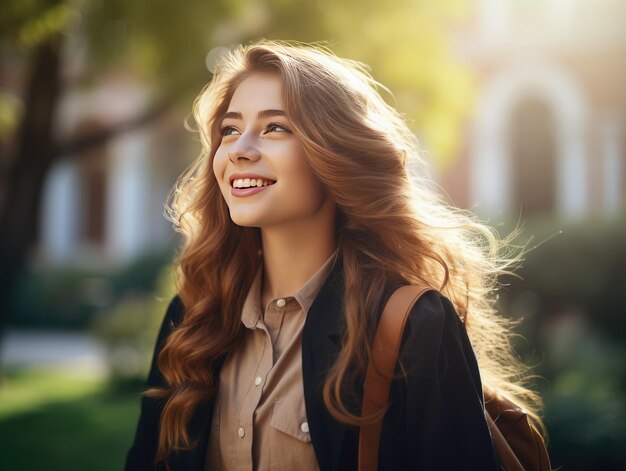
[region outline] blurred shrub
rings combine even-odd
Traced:
[[[90,330],[106,347],[111,376],[115,380],[123,380],[131,378],[145,379],[149,366],[157,334],[167,307],[175,293],[172,266],[168,265],[160,270],[154,293],[128,293],[114,307],[101,310],[93,319]]]
[[[600,402],[589,397],[584,391],[578,390],[567,395],[551,394],[545,395],[546,423],[549,433],[549,449],[552,465],[556,469],[562,466],[564,470],[581,471],[619,469],[626,469],[626,450],[622,445],[626,439],[626,418],[623,407],[615,396],[611,401]]]
[[[553,346],[548,353],[551,368],[550,387],[542,394],[545,400],[546,424],[550,434],[550,446],[553,467],[563,465],[567,470],[626,469],[626,448],[619,445],[626,442],[626,408],[622,383],[626,361],[626,352],[623,346],[608,342],[605,337],[595,333],[585,321],[578,321],[575,328],[552,326],[544,334],[554,339]]]
[[[532,236],[537,247],[527,254],[522,268],[517,272],[523,279],[511,278],[506,280],[511,284],[500,293],[506,310],[516,317],[534,317],[538,311],[549,315],[558,315],[559,311],[573,306],[590,319],[592,325],[600,329],[615,340],[621,342],[626,339],[626,318],[623,314],[626,310],[626,215],[614,220],[590,219],[574,224],[567,224],[553,220],[530,220],[524,229],[523,236],[526,240]]]
[[[626,469],[626,448],[619,446],[626,441],[626,310],[626,216],[611,221],[592,219],[573,224],[546,219],[529,220],[524,226],[523,241],[533,238],[523,265],[516,273],[523,279],[507,277],[498,302],[500,311],[524,321],[519,324],[515,347],[541,378],[536,384],[545,402],[545,420],[549,434],[552,466],[569,470]]]
[[[49,268],[43,269],[29,267],[23,271],[17,283],[16,289],[9,301],[9,325],[30,328],[52,328],[79,329],[88,326],[92,317],[103,307],[111,307],[116,300],[131,293],[148,293],[153,290],[160,269],[172,261],[172,250],[168,249],[148,253],[138,258],[131,263],[115,271],[87,269],[76,267]]]

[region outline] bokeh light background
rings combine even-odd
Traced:
[[[520,320],[516,349],[536,370],[535,386],[544,396],[552,466],[569,470],[614,469],[626,466],[626,275],[626,0],[462,0],[332,1],[249,0],[168,2],[163,0],[4,0],[0,6],[0,360],[0,469],[120,469],[136,425],[140,392],[159,324],[174,290],[170,263],[181,241],[161,213],[171,186],[199,152],[198,137],[183,127],[194,97],[210,78],[215,59],[232,45],[263,37],[320,43],[342,56],[369,63],[373,76],[391,90],[384,97],[402,112],[421,141],[434,180],[450,203],[471,210],[506,236],[519,223],[524,227],[519,243],[531,248],[517,277],[506,278],[498,302],[503,314]]]

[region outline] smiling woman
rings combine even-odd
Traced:
[[[126,470],[173,469],[345,470],[358,468],[359,426],[372,420],[361,416],[364,374],[372,355],[371,346],[383,308],[397,288],[409,284],[433,287],[410,310],[380,435],[379,469],[499,469],[484,413],[483,390],[502,396],[531,412],[540,401],[518,380],[523,369],[511,352],[509,324],[493,308],[498,276],[521,260],[493,232],[470,214],[445,205],[418,169],[423,167],[417,141],[399,114],[381,98],[378,85],[363,64],[337,57],[325,48],[275,41],[262,41],[233,49],[217,65],[214,77],[194,102],[194,116],[203,144],[203,153],[175,187],[169,217],[186,239],[176,262],[178,294],[171,300],[157,341],[135,438],[127,457]]]

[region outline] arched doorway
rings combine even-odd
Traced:
[[[553,207],[556,214],[568,218],[581,218],[588,210],[588,182],[586,140],[585,129],[589,113],[583,90],[578,87],[573,77],[564,71],[546,64],[534,63],[530,59],[525,62],[521,60],[486,81],[481,92],[472,140],[470,175],[470,203],[477,206],[476,213],[487,218],[492,217],[518,219],[521,201],[527,201],[523,208]],[[546,161],[546,155],[550,154],[553,167],[537,166],[536,161],[514,156],[531,154],[539,160]],[[521,123],[531,123],[513,137],[510,130]],[[539,152],[533,151],[531,139],[538,139],[543,150]],[[531,173],[533,180],[552,183],[528,184]],[[552,186],[553,195],[547,193]],[[511,138],[518,140],[512,145]],[[526,102],[530,96],[537,97]]]
[[[514,106],[509,123],[509,131],[508,141],[511,147],[511,162],[512,177],[511,200],[512,209],[519,214],[522,219],[538,215],[551,214],[555,212],[557,204],[556,186],[557,180],[557,152],[556,125],[553,113],[548,103],[539,96],[529,95],[521,100]]]

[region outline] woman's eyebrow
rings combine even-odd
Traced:
[[[283,110],[277,109],[267,109],[261,111],[257,113],[257,118],[265,118],[279,116],[286,116],[286,114]]]
[[[264,118],[279,116],[286,116],[286,114],[283,110],[275,109],[265,109],[267,110],[262,110],[257,113],[257,118],[261,119]],[[230,111],[223,114],[219,121],[220,122],[227,118],[243,120],[242,113],[236,111]]]

